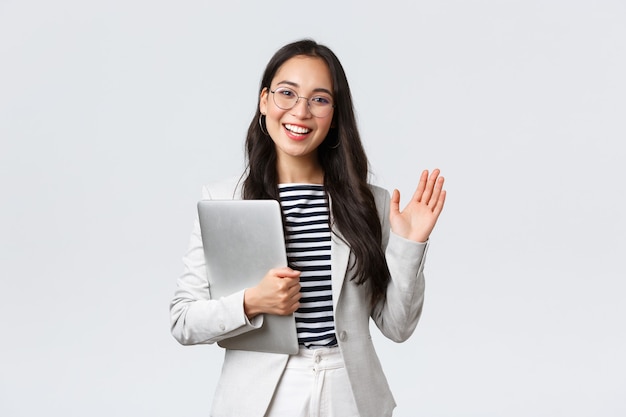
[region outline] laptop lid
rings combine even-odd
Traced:
[[[281,213],[279,202],[272,200],[200,200],[198,204],[198,211],[211,295],[211,299],[218,299],[232,294],[244,288],[256,286],[269,269],[287,266],[287,261]],[[298,352],[297,331],[293,315],[283,316],[265,314],[263,327],[217,342],[221,347],[233,349],[294,354]]]

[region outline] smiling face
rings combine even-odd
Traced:
[[[316,96],[332,98],[333,85],[331,75],[327,65],[321,58],[304,56],[295,56],[287,61],[279,68],[274,77],[269,88],[262,89],[260,100],[260,112],[266,115],[266,128],[275,145],[279,170],[318,167],[317,148],[323,142],[327,135],[333,119],[333,109],[325,117],[316,117],[312,115],[308,106],[307,99]],[[271,92],[282,87],[288,87],[301,97],[293,108],[285,110],[277,106]]]

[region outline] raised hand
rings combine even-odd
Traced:
[[[271,269],[262,279],[257,286],[247,289],[244,294],[244,309],[246,316],[250,319],[259,314],[266,313],[280,315],[287,315],[293,313],[299,307],[300,291],[301,286],[299,282],[300,272],[287,267],[282,268]]]
[[[419,183],[413,196],[402,212],[399,208],[400,198],[400,194],[398,190],[394,190],[391,197],[390,210],[390,220],[392,231],[402,237],[418,242],[425,242],[429,237],[443,208],[447,191],[443,190],[444,178],[439,175],[440,173],[439,169],[435,169],[429,176],[428,170],[424,170],[421,175]]]

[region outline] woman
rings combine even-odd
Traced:
[[[199,227],[196,221],[189,250],[184,259],[185,270],[171,305],[172,333],[181,344],[212,343],[260,327],[264,314],[295,314],[301,353],[294,355],[226,350],[222,373],[214,399],[212,416],[311,416],[372,417],[391,416],[395,403],[375,352],[369,331],[370,316],[386,337],[398,342],[406,340],[414,331],[422,310],[424,287],[423,268],[428,238],[444,205],[443,179],[438,170],[422,172],[415,194],[403,211],[399,209],[400,194],[396,189],[391,196],[384,190],[368,184],[368,163],[358,133],[348,83],[341,64],[331,50],[309,39],[285,45],[270,59],[262,79],[257,112],[249,127],[246,144],[248,166],[243,182],[222,183],[207,187],[203,190],[203,198],[277,199],[282,205],[289,263],[286,267],[268,271],[256,287],[248,288],[221,300],[211,300]]]

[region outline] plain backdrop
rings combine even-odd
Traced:
[[[401,190],[403,201],[410,197],[422,169],[442,168],[449,199],[432,238],[426,269],[427,295],[423,317],[413,337],[403,345],[390,342],[373,329],[375,342],[398,404],[395,417],[626,416],[625,196],[626,84],[626,3],[622,0],[342,1],[164,1],[0,0],[0,416],[208,416],[223,354],[217,346],[182,347],[170,336],[168,310],[203,184],[241,173],[245,132],[254,113],[260,76],[271,55],[284,44],[308,36],[331,47],[342,61],[350,81],[362,137],[370,159],[373,183]]]

